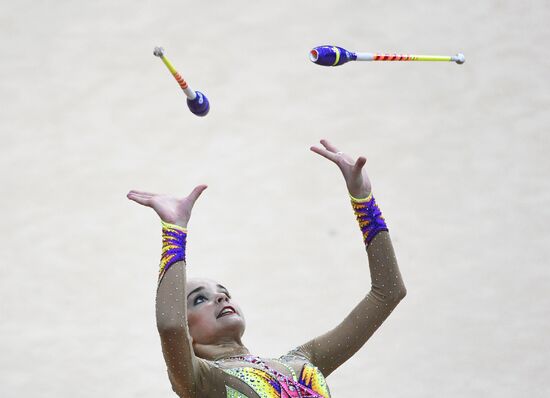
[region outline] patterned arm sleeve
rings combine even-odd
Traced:
[[[371,194],[367,199],[359,200],[352,197],[352,203],[361,229],[363,233],[363,239],[367,249],[371,280],[371,289],[368,293],[340,324],[328,332],[311,340],[295,349],[305,356],[327,376],[347,360],[363,346],[406,295],[406,290],[400,272],[386,224]]]
[[[163,223],[163,246],[156,300],[156,312],[157,326],[161,341],[162,350],[167,367],[169,377],[173,390],[179,397],[197,397],[197,391],[203,391],[208,368],[204,361],[195,356],[187,323],[186,293],[186,276],[185,251],[187,230],[173,224]]]

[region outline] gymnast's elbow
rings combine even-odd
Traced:
[[[395,306],[406,296],[407,292],[406,287],[402,286],[396,289],[388,290],[377,289],[374,285],[371,290],[370,294],[376,301],[387,304],[391,304]]]
[[[388,293],[383,301],[389,304],[391,304],[396,305],[400,303],[406,295],[407,291],[404,287],[397,290]]]
[[[389,289],[389,291],[386,291],[386,296],[388,297],[388,301],[395,302],[393,303],[398,303],[406,296],[407,292],[407,290],[401,278],[399,278],[399,281],[394,285],[392,289]]]
[[[398,303],[399,302],[407,295],[407,290],[405,286],[403,286],[397,290],[395,294],[395,299]]]

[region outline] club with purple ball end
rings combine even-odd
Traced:
[[[192,90],[166,57],[162,47],[155,47],[153,54],[161,59],[172,74],[187,97],[187,104],[191,112],[196,115],[202,117],[207,115],[210,109],[209,102],[206,96],[201,92]]]
[[[420,61],[443,62],[455,62],[462,65],[466,60],[462,52],[452,56],[428,55],[396,54],[366,53],[368,52],[351,52],[341,47],[329,45],[314,47],[309,53],[309,57],[311,61],[319,65],[326,66],[338,66],[351,61]]]

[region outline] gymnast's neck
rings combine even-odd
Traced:
[[[214,361],[226,358],[238,356],[249,355],[250,351],[245,347],[243,343],[239,340],[237,341],[233,340],[231,341],[223,342],[216,344],[207,345],[203,344],[193,344],[193,348],[196,356],[207,360]]]

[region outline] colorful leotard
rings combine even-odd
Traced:
[[[361,202],[352,198],[352,203],[362,230],[366,246],[371,279],[371,289],[342,322],[331,330],[299,346],[277,359],[264,359],[253,356],[234,357],[213,361],[197,357],[193,350],[187,324],[186,278],[185,261],[178,261],[165,270],[158,285],[156,306],[158,327],[164,356],[173,390],[181,397],[232,398],[329,398],[330,394],[325,378],[361,348],[390,314],[406,293],[390,238],[378,208],[374,209],[374,200],[369,197]],[[184,246],[187,239],[179,239]],[[376,217],[369,222],[368,217]]]
[[[284,363],[283,357],[273,361],[279,362],[290,370],[291,376],[287,376],[274,369],[259,358],[251,355],[240,357],[236,359],[252,364],[259,365],[261,368],[245,366],[234,368],[223,369],[226,374],[236,377],[251,387],[258,396],[264,398],[330,398],[330,394],[326,383],[324,377],[316,367],[311,364],[306,362],[302,367],[299,378],[294,370]],[[228,397],[235,396],[245,396],[227,385],[226,388]],[[214,366],[219,366],[218,360]]]

